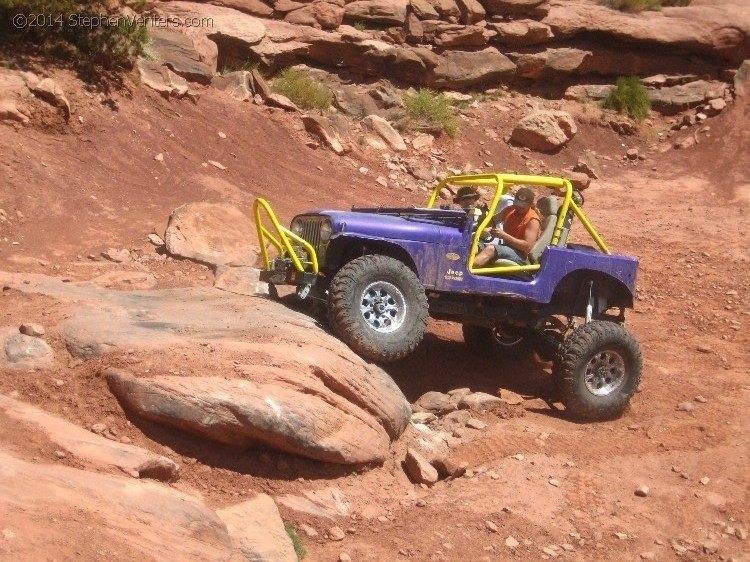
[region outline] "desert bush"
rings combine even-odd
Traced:
[[[288,68],[280,72],[278,76],[274,79],[271,87],[274,92],[284,95],[297,105],[305,109],[316,109],[325,110],[329,108],[333,101],[333,93],[326,87],[310,77],[306,72],[292,68]]]
[[[601,4],[617,10],[629,12],[639,12],[649,10],[658,10],[663,7],[689,6],[692,0],[601,0]]]
[[[416,94],[405,96],[404,102],[408,127],[414,129],[438,129],[452,136],[458,131],[458,123],[452,101],[443,94],[435,92],[426,88],[420,88]]]
[[[298,561],[303,560],[306,555],[306,550],[301,540],[297,534],[296,530],[294,526],[291,522],[285,522],[285,529],[287,534],[290,538],[292,542]]]
[[[69,0],[0,0],[0,43],[12,48],[19,46],[37,51],[41,55],[71,61],[80,69],[89,70],[101,69],[112,70],[131,67],[135,57],[143,53],[149,38],[146,28],[136,22],[117,15],[121,6],[125,5],[124,1],[91,0],[87,1]]]
[[[647,90],[640,81],[638,77],[620,77],[617,79],[615,89],[603,100],[602,104],[604,108],[617,110],[621,113],[626,113],[633,118],[637,120],[641,120],[648,116],[651,105]]]

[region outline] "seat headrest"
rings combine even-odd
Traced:
[[[538,199],[536,206],[541,215],[545,216],[557,215],[559,207],[558,197],[552,195],[544,197]]]

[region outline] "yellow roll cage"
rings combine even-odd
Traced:
[[[484,229],[489,225],[502,196],[514,185],[530,185],[550,188],[558,192],[564,191],[563,202],[558,211],[556,225],[550,245],[556,246],[560,244],[563,227],[568,211],[572,210],[575,216],[579,218],[585,229],[603,252],[610,254],[609,249],[581,209],[572,198],[573,189],[570,181],[564,178],[541,176],[490,173],[492,174],[478,174],[450,176],[439,182],[432,191],[427,208],[433,208],[440,195],[442,189],[448,185],[463,186],[484,186],[494,188],[495,192],[489,207],[487,215],[477,227],[473,237],[467,267],[470,272],[476,274],[501,274],[536,271],[542,267],[538,264],[523,265],[474,267],[474,260],[478,250],[479,240]]]
[[[584,227],[601,250],[607,254],[611,253],[602,239],[581,209],[572,198],[573,187],[570,181],[564,178],[493,173],[451,176],[439,182],[434,188],[428,201],[427,208],[434,208],[442,189],[450,185],[460,186],[491,187],[495,190],[487,215],[478,226],[473,236],[467,269],[473,274],[499,274],[536,271],[542,266],[538,264],[505,266],[493,266],[478,268],[473,266],[482,231],[489,225],[502,195],[515,185],[531,185],[549,188],[558,192],[565,191],[562,205],[558,211],[556,225],[550,245],[556,246],[560,244],[563,227],[568,211],[572,210],[575,216],[579,218]],[[273,244],[281,254],[285,252],[289,255],[297,271],[306,272],[308,265],[311,272],[317,274],[319,270],[318,258],[315,250],[311,244],[281,224],[266,199],[260,197],[254,201],[253,210],[259,241],[262,260],[266,269],[271,269],[271,263],[268,253],[267,242]],[[309,257],[309,261],[302,261],[294,250],[290,239],[303,246]],[[275,231],[276,236],[263,224],[262,213],[264,210]]]

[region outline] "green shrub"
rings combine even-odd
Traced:
[[[405,97],[404,101],[409,128],[418,129],[437,129],[443,131],[452,137],[458,130],[458,123],[452,101],[443,94],[435,92],[426,88],[421,88],[416,94]]]
[[[639,12],[649,10],[658,10],[663,7],[689,6],[692,0],[601,0],[600,3],[611,8],[627,12]]]
[[[640,121],[648,116],[651,105],[647,90],[640,81],[638,77],[618,77],[614,90],[603,100],[602,104],[604,108],[617,110],[621,113],[626,113],[633,118]]]
[[[290,522],[285,522],[285,529],[292,542],[296,554],[299,561],[303,560],[306,555],[306,550],[301,540],[297,534],[294,525]]]
[[[42,55],[70,61],[81,70],[95,72],[102,69],[110,71],[131,67],[135,57],[143,53],[149,39],[146,28],[131,20],[117,16],[117,10],[112,8],[112,2],[101,0],[78,1],[74,0],[0,0],[0,42],[15,51],[18,47]],[[27,23],[37,23],[18,27],[17,17],[25,17]],[[118,0],[120,7],[126,3],[122,0]],[[84,18],[88,18],[88,23],[84,23]]]
[[[282,71],[274,80],[271,87],[274,92],[284,95],[297,105],[305,109],[316,109],[325,110],[329,108],[333,101],[333,93],[327,88],[310,77],[306,72],[291,68],[287,68]]]
[[[354,24],[354,28],[360,31],[364,31],[366,29],[366,25],[364,21],[356,21]]]

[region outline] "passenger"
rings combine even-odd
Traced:
[[[486,216],[488,209],[486,205],[482,203],[478,204],[480,196],[476,188],[472,186],[461,186],[458,190],[452,202],[457,205],[467,212],[467,214],[473,218],[474,222],[474,226],[478,225]]]
[[[540,218],[534,207],[534,192],[526,186],[518,188],[512,205],[507,207],[492,219],[494,223],[502,222],[502,228],[495,227],[490,229],[490,233],[502,243],[486,245],[476,256],[474,262],[474,267],[482,267],[493,261],[500,259],[510,260],[520,265],[527,263],[528,256],[539,237],[541,230],[541,223]]]

